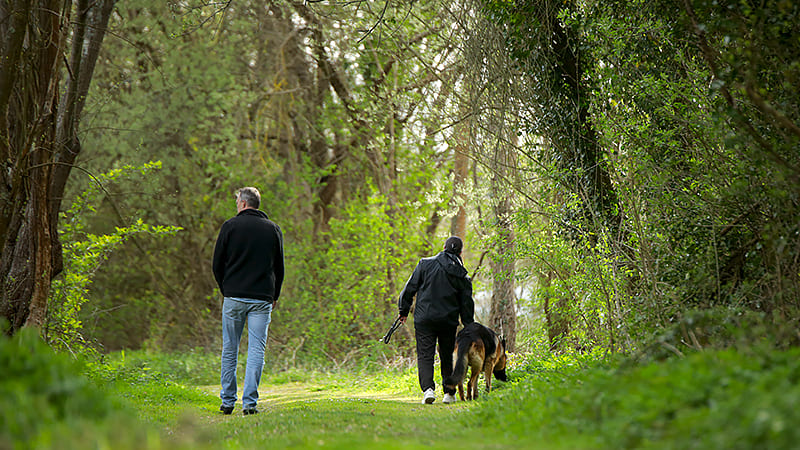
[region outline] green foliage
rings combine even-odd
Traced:
[[[218,226],[235,212],[230,196],[237,187],[253,184],[262,190],[263,208],[284,230],[288,271],[282,300],[269,334],[276,360],[286,367],[306,358],[344,363],[377,352],[368,344],[379,338],[394,314],[394,299],[417,258],[435,252],[453,187],[448,174],[454,134],[447,125],[471,108],[475,147],[510,141],[520,149],[501,189],[487,190],[492,151],[473,151],[475,186],[467,204],[476,237],[493,249],[496,225],[483,217],[501,191],[518,211],[515,221],[516,250],[518,286],[525,287],[520,333],[535,346],[546,340],[551,349],[602,347],[615,351],[639,349],[650,335],[680,321],[686,308],[764,311],[766,320],[789,324],[798,315],[798,130],[798,111],[797,6],[775,0],[755,9],[740,1],[720,10],[713,2],[572,2],[491,1],[475,8],[477,28],[465,34],[479,51],[453,56],[451,43],[438,32],[452,26],[437,4],[391,5],[382,17],[338,5],[245,1],[213,18],[214,30],[190,25],[213,13],[213,6],[153,4],[138,0],[122,5],[111,26],[122,39],[108,40],[87,109],[97,127],[88,130],[83,144],[96,150],[86,167],[138,166],[158,154],[166,169],[147,176],[147,183],[119,179],[108,189],[124,215],[150,223],[177,224],[187,230],[166,242],[147,238],[148,231],[117,223],[108,203],[85,224],[93,248],[119,246],[101,267],[78,270],[94,273],[92,310],[56,318],[68,330],[88,323],[86,333],[112,350],[126,347],[160,349],[216,348],[219,337],[220,302],[209,264]],[[76,311],[84,293],[64,295],[54,310]],[[455,81],[454,62],[463,56],[476,72]],[[354,30],[374,26],[377,31],[365,39]],[[70,278],[66,282],[80,290],[88,281]],[[407,335],[400,335],[402,353],[411,348]],[[493,276],[475,279],[478,293]],[[135,232],[135,247],[120,241]]]
[[[287,245],[287,254],[292,268],[287,272],[289,287],[286,302],[279,305],[275,315],[275,332],[281,335],[292,333],[292,353],[331,360],[338,364],[384,351],[377,342],[397,315],[397,295],[418,260],[419,249],[425,246],[424,237],[416,232],[426,217],[413,216],[413,206],[399,206],[392,211],[384,196],[373,190],[363,201],[353,200],[330,223],[331,229],[325,235],[326,247],[310,254],[303,254],[304,247],[297,248]],[[397,226],[397,217],[403,217],[408,226]],[[395,342],[403,342],[402,333],[397,333]],[[397,242],[404,242],[408,247],[398,246]]]
[[[98,172],[127,165],[138,166],[157,156],[164,169],[148,175],[147,180],[121,179],[106,188],[116,204],[112,210],[107,203],[85,225],[92,234],[110,234],[118,214],[152,223],[177,225],[185,230],[168,240],[142,235],[120,247],[97,272],[92,287],[92,309],[81,314],[87,337],[102,343],[107,350],[141,346],[180,348],[213,345],[216,334],[206,333],[218,324],[219,311],[210,264],[213,239],[224,219],[235,213],[232,196],[237,187],[256,184],[263,188],[272,173],[281,171],[268,156],[249,151],[254,143],[241,137],[249,135],[248,115],[256,111],[249,106],[256,94],[241,78],[244,67],[231,67],[246,52],[239,41],[198,30],[183,30],[181,21],[207,11],[199,9],[185,16],[178,5],[137,1],[119,5],[120,11],[109,25],[120,38],[107,40],[102,51],[109,64],[98,65],[89,102],[96,128],[88,128],[83,144],[93,152],[84,165]],[[75,192],[83,191],[86,183],[76,178],[70,188]]]
[[[67,354],[56,353],[43,342],[35,329],[23,329],[11,338],[4,335],[0,336],[0,366],[4,368],[0,382],[0,448],[58,448],[69,449],[114,447],[119,448],[142,448],[143,442],[154,443],[159,441],[159,434],[140,425],[127,408],[89,380],[82,374],[83,364],[70,358]],[[147,448],[158,448],[148,444]]]
[[[797,351],[779,352],[755,349],[742,351],[695,352],[684,358],[673,358],[663,362],[619,367],[615,364],[587,358],[571,359],[563,357],[530,360],[525,370],[529,375],[481,404],[475,414],[464,420],[469,426],[496,427],[500,434],[514,435],[531,442],[547,442],[549,447],[584,448],[743,448],[766,447],[780,449],[793,448],[799,436],[796,428],[788,425],[798,420],[798,412],[791,405],[800,399],[796,380],[800,374]]]
[[[436,33],[419,33],[429,28],[428,19],[440,20],[434,4],[415,7],[413,16],[391,4],[379,25],[393,24],[392,34],[380,38],[378,33],[359,41],[362,31],[376,23],[372,14],[361,15],[342,5],[243,2],[208,21],[219,28],[190,26],[213,12],[213,6],[188,3],[169,5],[136,0],[121,5],[111,24],[119,39],[106,41],[103,54],[108,64],[98,66],[87,109],[95,115],[83,144],[95,151],[85,165],[100,168],[142,163],[157,154],[165,169],[141,184],[122,180],[109,188],[121,211],[139,216],[147,223],[177,224],[187,230],[166,241],[142,238],[120,248],[96,274],[92,287],[93,309],[82,314],[88,336],[102,343],[106,349],[139,348],[174,350],[217,347],[219,338],[220,299],[209,264],[219,226],[236,212],[231,197],[236,188],[250,184],[261,189],[263,210],[284,230],[287,270],[283,298],[270,329],[270,345],[278,347],[283,361],[292,361],[298,350],[322,359],[345,360],[344,346],[380,338],[400,282],[411,263],[426,252],[431,232],[423,232],[444,199],[424,197],[432,182],[445,179],[448,154],[431,135],[442,127],[439,107],[432,106],[430,62],[418,63],[451,51]],[[93,234],[107,234],[112,210],[86,224]],[[431,172],[431,163],[444,169]],[[337,74],[319,75],[332,68]]]
[[[797,280],[784,274],[797,272],[796,244],[797,222],[797,183],[786,181],[796,175],[798,137],[775,126],[775,112],[764,108],[753,88],[772,99],[789,118],[798,119],[797,91],[772,76],[778,72],[794,78],[798,69],[784,58],[799,51],[796,42],[777,51],[774,44],[797,29],[788,25],[798,10],[780,2],[767,2],[757,10],[739,2],[721,10],[707,2],[683,5],[666,1],[643,5],[623,2],[598,4],[583,23],[594,50],[597,86],[594,117],[603,134],[626,213],[632,253],[627,253],[640,276],[635,286],[640,320],[661,324],[680,315],[685,306],[709,308],[721,305],[767,312],[773,318],[794,316]]]
[[[40,339],[35,329],[24,329],[12,338],[4,337],[0,338],[0,364],[4,369],[1,393],[4,440],[21,441],[34,438],[47,425],[77,416],[91,418],[99,418],[109,414],[111,404],[79,374],[79,366],[64,355],[56,355]]]
[[[118,182],[122,177],[130,177],[131,172],[138,172],[139,176],[146,177],[153,171],[161,168],[160,162],[150,162],[139,168],[127,167],[113,170],[96,178],[90,188],[77,197],[67,212],[61,215],[60,237],[63,247],[64,270],[60,277],[54,280],[51,287],[45,336],[54,347],[71,347],[84,341],[81,334],[82,324],[79,314],[83,305],[89,300],[88,292],[96,272],[103,263],[107,261],[111,253],[131,238],[138,235],[145,234],[155,237],[173,236],[182,229],[180,227],[145,224],[141,218],[135,220],[127,227],[115,227],[113,232],[109,234],[97,235],[85,232],[86,225],[92,215],[96,213],[100,197],[104,193],[103,184]]]
[[[528,295],[518,300],[525,317],[538,319],[542,326],[536,326],[537,321],[532,321],[519,333],[534,343],[545,335],[550,350],[587,350],[597,346],[613,352],[629,350],[632,343],[627,331],[632,325],[631,318],[636,316],[625,308],[630,300],[626,287],[628,282],[635,273],[624,265],[613,250],[611,242],[603,235],[593,244],[587,241],[577,241],[561,235],[557,224],[545,223],[525,209],[517,213],[514,218],[517,234],[515,256],[521,262],[517,269],[518,283],[529,287]]]
[[[730,308],[726,315],[734,316],[743,308],[762,313],[779,328],[796,321],[800,241],[798,226],[800,115],[798,84],[785,81],[798,78],[798,6],[782,1],[767,1],[755,7],[744,1],[721,6],[716,2],[635,1],[587,2],[532,2],[521,0],[489,2],[481,9],[512,58],[507,62],[497,58],[490,72],[519,87],[523,124],[520,166],[544,180],[526,189],[527,197],[546,218],[535,231],[543,230],[549,242],[554,236],[587,239],[599,247],[575,250],[570,260],[599,266],[594,270],[575,265],[564,271],[558,254],[532,261],[528,266],[548,279],[576,281],[586,296],[571,296],[560,305],[565,321],[545,319],[550,339],[581,323],[599,319],[622,326],[618,333],[636,347],[654,331],[680,320],[686,309]],[[597,132],[597,167],[606,167],[616,198],[606,211],[592,203],[592,189],[574,189],[574,185],[591,186],[590,172],[569,154],[589,149],[593,134],[580,134],[590,128]],[[602,315],[582,316],[584,298],[606,303]],[[540,282],[537,288],[551,298],[560,287]],[[592,220],[575,220],[588,205],[597,213]],[[783,334],[769,335],[779,346],[795,341]],[[573,83],[581,93],[580,98],[567,98]],[[586,127],[580,132],[569,128],[578,121]],[[570,279],[574,272],[585,272],[589,277]],[[618,226],[609,227],[607,218],[619,218]],[[580,67],[569,67],[571,54]],[[537,249],[529,248],[528,255],[537,255]]]

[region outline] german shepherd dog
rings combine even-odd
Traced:
[[[447,390],[454,393],[457,384],[460,400],[465,401],[463,385],[467,367],[471,367],[471,373],[467,388],[466,400],[478,399],[478,378],[481,372],[484,372],[487,394],[491,389],[491,378],[492,372],[499,381],[507,381],[506,370],[506,362],[505,339],[501,339],[493,330],[478,323],[474,322],[464,327],[456,336],[456,344],[454,354],[454,367],[453,374],[443,384]]]

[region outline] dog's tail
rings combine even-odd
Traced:
[[[453,373],[447,379],[443,380],[444,388],[446,393],[454,394],[458,385],[464,378],[467,366],[467,357],[471,343],[465,338],[462,343],[457,343],[456,359],[454,362],[454,366]]]

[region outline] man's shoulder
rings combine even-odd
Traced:
[[[227,220],[226,223],[260,223],[271,227],[280,228],[277,224],[270,219],[263,211],[252,209],[246,209],[235,216]]]
[[[424,266],[430,266],[430,265],[435,263],[436,261],[436,256],[431,256],[429,257],[424,257],[420,259],[419,264],[419,265]]]

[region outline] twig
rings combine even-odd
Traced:
[[[673,345],[662,341],[660,344],[677,355],[682,358],[686,356],[685,355]]]

